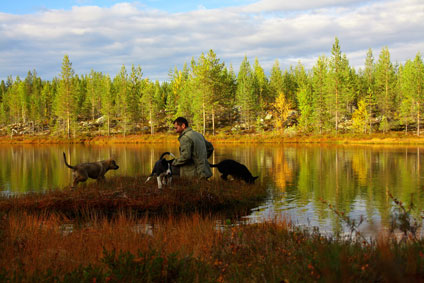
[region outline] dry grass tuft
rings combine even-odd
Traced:
[[[204,213],[224,211],[235,214],[242,214],[257,205],[266,195],[266,189],[264,185],[248,185],[238,182],[225,182],[220,180],[202,181],[196,181],[180,178],[174,180],[173,185],[160,190],[156,186],[156,182],[152,181],[146,184],[146,175],[137,177],[117,177],[109,179],[105,182],[84,184],[73,190],[66,188],[60,191],[52,191],[45,193],[37,193],[0,198],[0,211],[6,212],[13,211],[24,211],[43,214],[53,212],[60,213],[68,217],[87,216],[91,213],[95,213],[101,216],[109,216],[124,211],[131,211],[139,214],[144,213],[165,215],[198,211]]]

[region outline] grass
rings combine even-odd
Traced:
[[[155,179],[145,184],[146,176],[139,176],[135,177],[113,177],[102,183],[92,182],[88,184],[81,184],[74,190],[67,188],[60,190],[55,190],[44,193],[33,193],[11,197],[0,197],[0,211],[6,212],[23,210],[33,213],[60,213],[68,217],[84,217],[95,211],[98,215],[110,216],[123,211],[129,211],[136,214],[166,215],[170,214],[174,215],[182,213],[197,212],[205,213],[216,212],[243,215],[265,198],[267,193],[265,185],[249,185],[239,182],[227,182],[219,180],[202,181],[198,182],[182,178],[174,178],[172,186],[166,186],[162,189],[158,190]]]
[[[171,187],[159,191],[154,184],[145,184],[144,176],[135,178],[125,177],[110,178],[105,184],[92,183],[81,186],[76,190],[65,190],[0,199],[0,282],[300,282],[385,282],[424,281],[424,240],[417,235],[422,222],[412,217],[412,205],[408,208],[401,202],[391,197],[395,206],[392,229],[372,240],[359,237],[324,236],[318,230],[297,228],[284,219],[274,219],[257,224],[249,224],[230,218],[227,213],[232,208],[239,215],[265,196],[265,188],[259,184],[251,186],[235,182],[212,181],[200,183],[181,179]],[[342,212],[332,209],[334,213],[348,223],[353,233],[357,226]],[[404,236],[400,240],[395,230],[401,231]]]
[[[279,282],[319,281],[326,282],[387,282],[418,281],[424,279],[424,241],[420,240],[398,242],[386,236],[370,243],[324,237],[317,231],[300,230],[281,220],[277,220],[251,225],[244,224],[221,226],[222,220],[213,216],[203,216],[196,213],[186,216],[162,218],[147,217],[142,219],[125,215],[111,219],[94,217],[86,224],[74,224],[71,233],[64,230],[63,225],[73,221],[57,215],[31,215],[24,213],[11,213],[1,221],[2,232],[0,246],[2,253],[0,260],[0,280],[32,282],[58,281],[79,282]],[[152,227],[149,233],[135,227]]]

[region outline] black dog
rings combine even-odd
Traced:
[[[253,177],[252,175],[245,165],[242,164],[236,161],[229,159],[220,162],[216,164],[210,164],[211,167],[217,167],[220,173],[222,173],[221,178],[225,180],[227,180],[228,175],[230,175],[235,179],[239,180],[243,180],[247,183],[249,184],[253,184],[254,182],[258,177],[259,176]]]
[[[158,188],[160,189],[162,188],[162,184],[171,184],[173,175],[178,175],[177,168],[173,166],[171,166],[172,162],[175,159],[170,160],[166,160],[164,157],[167,155],[170,155],[175,158],[175,157],[172,153],[168,152],[164,152],[160,157],[160,158],[155,164],[152,171],[151,175],[147,178],[146,183],[154,176],[158,177],[157,178]]]

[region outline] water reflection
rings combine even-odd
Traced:
[[[321,200],[326,200],[334,205],[336,209],[343,211],[356,220],[362,215],[368,220],[362,227],[369,232],[389,225],[392,203],[389,193],[407,204],[412,201],[419,211],[423,210],[423,189],[424,183],[422,169],[424,148],[416,147],[317,145],[223,145],[215,144],[216,150],[210,161],[216,163],[229,157],[247,165],[253,175],[260,175],[259,181],[269,185],[269,198],[246,218],[253,222],[284,215],[291,218],[296,224],[318,226],[321,230],[342,231],[343,225]],[[163,151],[178,152],[178,144],[137,144],[133,145],[94,146],[88,145],[62,145],[34,146],[28,145],[0,146],[0,191],[3,195],[63,188],[71,183],[71,171],[64,165],[62,152],[66,153],[71,164],[114,158],[120,167],[117,171],[108,172],[106,176],[123,175],[127,176],[146,175],[150,173],[154,163]],[[214,178],[219,178],[219,173],[215,172]]]

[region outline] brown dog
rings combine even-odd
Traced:
[[[67,162],[65,153],[63,153],[65,165],[73,170],[72,175],[73,173],[73,183],[72,187],[76,187],[79,182],[85,182],[88,178],[97,179],[98,181],[106,179],[104,176],[108,170],[115,170],[119,169],[119,167],[114,160],[105,160],[96,162],[88,163],[83,163],[73,166],[69,165]]]

